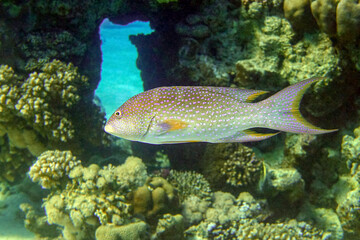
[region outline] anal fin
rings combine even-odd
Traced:
[[[260,141],[274,136],[278,134],[280,132],[270,133],[261,133],[251,130],[243,130],[231,136],[224,138],[219,139],[218,143],[219,142],[247,142]]]

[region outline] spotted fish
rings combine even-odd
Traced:
[[[315,82],[322,78],[312,78],[290,86],[260,102],[253,102],[254,99],[267,92],[259,90],[249,90],[221,87],[186,86],[166,87],[156,88],[139,94],[131,98],[115,111],[105,125],[105,131],[113,135],[130,140],[154,144],[164,144],[194,142],[209,142],[213,143],[236,142],[246,142],[264,140],[277,134],[280,132],[273,132],[261,133],[252,129],[264,128],[293,133],[321,134],[336,131],[318,128],[305,120],[300,113],[299,105],[305,91]]]

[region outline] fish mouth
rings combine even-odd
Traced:
[[[115,129],[109,124],[106,124],[104,128],[104,131],[110,134],[114,134],[115,133]]]

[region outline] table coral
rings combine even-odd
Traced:
[[[44,188],[49,189],[54,188],[61,184],[64,178],[67,178],[71,170],[76,166],[81,165],[81,161],[76,159],[76,157],[72,155],[71,151],[62,151],[57,150],[53,151],[46,151],[41,154],[37,159],[34,165],[30,168],[29,175],[33,182],[38,182]]]
[[[221,173],[227,178],[226,182],[236,187],[239,186],[245,186],[249,185],[256,184],[259,180],[264,168],[263,163],[260,159],[256,158],[255,153],[250,148],[246,147],[242,147],[229,156],[229,158],[224,164],[223,168],[221,168]]]

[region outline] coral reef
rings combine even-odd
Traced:
[[[67,239],[87,239],[100,224],[105,225],[111,223],[117,225],[122,225],[128,223],[130,219],[130,204],[126,202],[126,194],[145,183],[146,175],[146,168],[139,158],[129,157],[124,164],[117,167],[111,165],[101,168],[97,165],[93,164],[88,167],[83,167],[79,161],[75,161],[70,152],[44,152],[33,166],[31,172],[34,180],[40,179],[42,185],[46,187],[56,185],[57,178],[50,174],[51,178],[45,175],[41,175],[49,162],[55,166],[58,165],[58,170],[57,175],[64,176],[62,180],[62,187],[61,191],[54,189],[44,202],[47,220],[51,224],[56,224],[63,227],[62,235]],[[36,167],[45,161],[43,167]]]
[[[360,233],[359,127],[352,136],[348,130],[359,124],[359,119],[360,13],[358,0],[226,0],[176,1],[166,0],[136,1],[126,0],[81,2],[53,1],[30,2],[6,0],[0,2],[0,162],[0,179],[15,182],[24,175],[34,158],[39,158],[30,170],[30,178],[51,192],[44,201],[45,217],[37,213],[28,205],[21,205],[27,219],[25,225],[39,237],[46,237],[45,230],[57,235],[56,227],[65,239],[216,239],[357,239]],[[250,143],[251,149],[235,144],[164,146],[141,146],[134,152],[127,144],[127,154],[145,154],[157,151],[155,168],[176,168],[162,178],[147,174],[145,165],[139,158],[129,157],[124,164],[109,151],[103,151],[106,143],[102,133],[103,115],[93,102],[93,92],[99,81],[101,57],[98,26],[105,17],[116,23],[126,24],[135,20],[149,20],[155,32],[150,35],[130,36],[139,53],[137,62],[146,89],[159,86],[184,85],[203,85],[252,88],[274,91],[309,77],[328,77],[316,83],[304,98],[301,111],[307,119],[335,128],[340,128],[339,132],[327,136],[283,135],[263,143]],[[247,192],[239,193],[245,186],[248,192],[260,194],[255,198]],[[64,149],[69,150],[81,159],[91,160],[81,162]],[[112,165],[104,164],[99,159],[111,160]],[[260,189],[255,185],[261,179]],[[259,201],[258,196],[267,198]],[[264,158],[264,166],[259,160]]]
[[[311,2],[311,11],[321,31],[325,32],[331,36],[335,36],[336,34],[336,7],[337,1],[335,0],[316,0]]]
[[[278,194],[282,194],[282,198],[287,200],[292,204],[302,198],[304,194],[305,187],[305,183],[300,174],[296,169],[292,168],[284,168],[274,169],[270,168],[267,173],[265,182],[263,187],[271,196],[275,196]]]
[[[39,234],[42,226],[41,222],[44,218],[50,224],[56,224],[62,228],[62,237],[66,239],[93,239],[95,235],[97,239],[148,239],[150,232],[148,224],[156,224],[153,233],[159,239],[166,239],[176,231],[183,228],[182,215],[161,215],[165,213],[176,210],[177,201],[175,190],[170,183],[160,177],[148,177],[144,163],[137,157],[128,157],[124,164],[115,167],[110,165],[101,168],[95,164],[85,167],[68,151],[47,151],[40,155],[30,170],[30,176],[33,181],[37,181],[45,188],[50,188],[51,192],[45,200],[44,205],[46,216],[41,218],[33,216],[30,208],[24,204],[23,208],[27,215],[27,218],[37,222],[26,223],[30,229]],[[149,222],[140,222],[133,217],[141,215],[146,216]],[[159,218],[158,222],[152,222],[155,218]],[[182,231],[176,234],[182,235]]]

